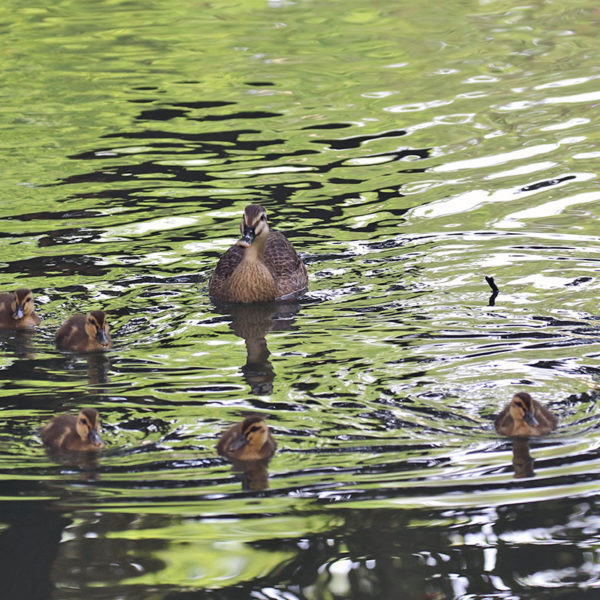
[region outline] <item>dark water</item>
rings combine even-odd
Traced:
[[[600,352],[597,139],[599,12],[594,3],[449,2],[434,8],[410,2],[328,2],[166,3],[64,1],[50,6],[9,3],[0,9],[3,111],[0,288],[33,288],[42,324],[35,332],[3,332],[0,337],[0,540],[3,599],[308,599],[383,598],[392,600],[591,599],[600,594],[599,395]],[[272,226],[285,231],[309,267],[310,291],[296,303],[222,309],[208,302],[208,279],[220,254],[236,239],[240,216],[248,202],[266,206]],[[101,412],[107,449],[97,458],[48,456],[36,432],[53,414],[93,405]],[[215,454],[217,435],[249,411],[265,413],[280,447],[268,467],[241,472]],[[560,416],[560,428],[548,438],[515,444],[494,434],[493,417],[516,390],[528,391]],[[95,308],[107,310],[116,348],[105,356],[66,355],[54,349],[53,333],[70,314]],[[501,291],[492,307],[486,276],[493,276]]]

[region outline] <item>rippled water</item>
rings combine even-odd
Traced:
[[[397,600],[595,598],[600,585],[599,400],[600,319],[597,307],[600,249],[595,120],[599,111],[598,8],[588,0],[566,3],[450,2],[434,7],[408,2],[326,2],[166,3],[64,1],[51,6],[9,3],[0,8],[3,117],[0,288],[33,288],[42,324],[35,332],[1,332],[0,571],[8,598],[185,600],[199,598],[281,599],[382,598]],[[208,278],[220,254],[236,239],[243,207],[250,202],[266,206],[271,224],[287,234],[309,267],[310,291],[295,304],[221,308],[207,300]],[[47,456],[36,431],[52,414],[95,405],[101,412],[107,449],[99,458]],[[215,454],[217,436],[250,411],[266,413],[279,449],[267,468],[241,472]],[[517,389],[528,391],[560,416],[560,428],[547,439],[513,443],[493,431],[493,417]],[[53,333],[71,313],[99,307],[108,312],[116,348],[105,356],[64,354],[54,349]],[[492,306],[486,276],[492,276],[501,291]]]

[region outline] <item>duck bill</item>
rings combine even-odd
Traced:
[[[248,441],[244,435],[240,435],[238,438],[233,441],[230,445],[230,450],[232,451],[236,451],[242,449],[248,442]]]
[[[18,305],[13,313],[13,319],[18,320],[23,318],[24,316],[24,312],[23,307],[19,305],[19,307]]]
[[[533,427],[538,426],[539,424],[538,420],[534,416],[532,411],[527,411],[526,413],[525,411],[524,419],[527,424]]]
[[[244,227],[243,235],[241,239],[236,244],[243,247],[249,247],[254,240],[256,236],[254,228],[248,227]]]
[[[108,345],[109,341],[106,333],[104,329],[101,329],[97,331],[96,336],[96,340],[102,345]]]
[[[95,446],[103,446],[103,443],[98,433],[95,429],[91,429],[88,435],[88,438],[91,444]]]

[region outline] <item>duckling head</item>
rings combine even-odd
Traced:
[[[110,342],[108,336],[109,328],[106,320],[106,316],[104,312],[99,310],[94,310],[86,313],[85,330],[90,340],[95,339],[101,346],[108,346]]]
[[[93,446],[97,448],[101,448],[105,446],[100,437],[100,419],[97,410],[92,408],[85,408],[80,411],[77,418],[76,429],[79,436],[84,442],[88,442]]]
[[[248,247],[253,243],[255,239],[264,237],[268,234],[269,230],[265,208],[259,205],[248,205],[245,209],[243,218],[240,225],[240,229],[243,237],[237,242],[237,246]]]
[[[258,451],[267,442],[269,433],[269,428],[261,416],[257,415],[251,415],[243,420],[240,436],[231,443],[230,451],[237,451],[247,446]]]
[[[14,320],[19,320],[33,313],[35,308],[33,299],[33,295],[30,289],[24,288],[16,290],[13,295],[13,299],[11,305],[12,316]]]
[[[510,414],[515,422],[523,422],[523,421],[532,427],[538,426],[539,422],[535,417],[533,411],[533,401],[529,393],[523,392],[519,392],[513,396],[510,407]]]

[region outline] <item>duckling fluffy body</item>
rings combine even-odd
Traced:
[[[57,449],[76,451],[97,451],[105,447],[100,437],[100,419],[97,410],[92,408],[85,408],[80,411],[77,417],[70,414],[63,414],[55,417],[39,431],[44,445]]]
[[[259,415],[252,415],[245,418],[243,422],[237,424],[226,430],[221,436],[217,446],[218,454],[226,457],[231,460],[241,461],[250,460],[263,460],[272,457],[276,448],[276,443],[271,434],[268,427],[263,418]]]
[[[525,437],[546,435],[552,431],[557,426],[558,420],[548,409],[535,400],[527,392],[519,392],[513,396],[512,401],[508,403],[495,420],[495,427],[498,433],[509,436],[520,436]]]
[[[308,277],[306,268],[292,245],[282,233],[269,229],[265,209],[258,205],[250,205],[246,207],[240,227],[242,238],[221,257],[212,275],[209,285],[210,296],[217,302],[249,303],[258,302],[266,302],[297,297],[308,288]]]
[[[4,293],[0,294],[0,328],[22,328],[37,326],[41,321],[35,312],[34,301],[32,291],[26,288],[22,288],[10,293]]]
[[[110,335],[105,313],[99,310],[94,310],[85,314],[81,313],[73,316],[63,323],[56,334],[55,340],[57,345],[60,349],[81,352],[105,351],[112,348],[112,341]]]

